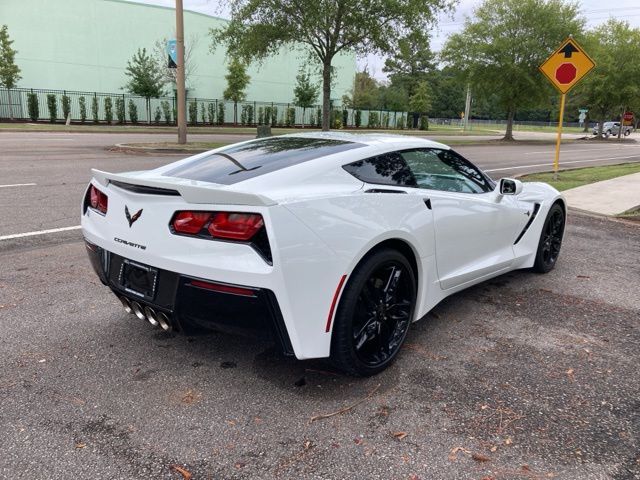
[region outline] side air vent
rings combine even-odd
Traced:
[[[399,190],[385,189],[370,189],[365,191],[365,193],[387,193],[402,194],[406,194],[407,192]]]
[[[179,192],[175,190],[141,185],[137,185],[113,180],[109,182],[119,188],[135,193],[140,194],[156,195],[173,196],[180,196]]]
[[[536,217],[538,213],[540,208],[540,204],[535,202],[534,206],[533,211],[531,214],[529,219],[524,228],[520,234],[517,238],[514,243],[514,245],[518,244],[518,243],[527,231],[533,222]]]

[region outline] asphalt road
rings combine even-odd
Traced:
[[[406,347],[394,366],[372,379],[356,379],[337,374],[321,361],[300,362],[278,356],[268,343],[220,334],[191,338],[163,333],[123,312],[116,298],[103,287],[90,269],[78,230],[0,241],[0,479],[182,479],[176,465],[199,479],[537,479],[640,479],[640,385],[637,367],[640,354],[640,226],[633,224],[572,214],[557,269],[546,275],[515,271],[448,298],[411,329]],[[175,159],[108,153],[105,136],[24,135],[19,137],[0,135],[0,184],[37,183],[31,186],[0,188],[0,235],[78,224],[79,199],[93,166],[113,171],[146,168]],[[458,147],[465,155],[488,169],[521,167],[548,161],[549,146],[489,147]],[[565,146],[575,158],[598,159],[593,164],[638,152],[634,147],[609,147],[603,151],[587,151],[583,145]],[[333,416],[311,422],[312,416],[342,411]]]

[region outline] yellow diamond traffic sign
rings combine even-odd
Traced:
[[[568,37],[562,44],[543,64],[539,67],[541,71],[558,90],[563,94],[567,93],[571,88],[595,66],[594,62],[572,37]]]

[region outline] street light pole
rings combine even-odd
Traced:
[[[177,112],[178,144],[185,144],[187,140],[186,113],[185,73],[184,56],[184,32],[183,9],[183,0],[176,0],[176,33],[177,55],[177,76],[176,80],[177,98]]]

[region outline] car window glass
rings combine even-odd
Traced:
[[[412,173],[419,188],[464,193],[483,193],[493,190],[494,185],[482,172],[465,159],[450,150],[436,149],[417,149],[401,152],[401,154]]]
[[[411,171],[408,167],[402,155],[398,151],[385,154],[352,163],[344,166],[345,170],[360,180],[367,183],[389,185],[417,187],[416,181]]]

